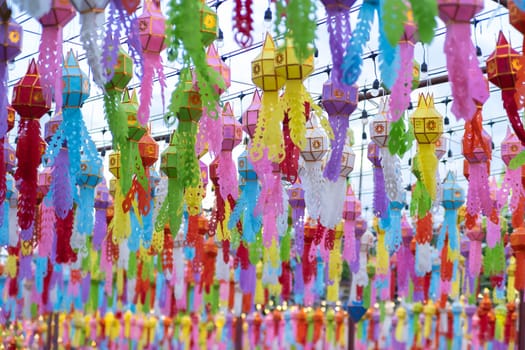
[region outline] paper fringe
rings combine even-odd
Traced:
[[[385,191],[385,181],[382,168],[379,166],[374,166],[373,170],[374,178],[374,214],[379,217],[383,218],[388,215],[388,200],[387,195]]]
[[[432,271],[432,253],[430,243],[426,243],[422,244],[416,244],[415,265],[415,270],[416,276],[420,277],[425,275],[427,273]]]
[[[63,219],[67,216],[69,211],[73,208],[72,184],[68,168],[69,168],[68,150],[62,147],[55,161],[55,164],[52,171],[51,184],[50,192],[52,190],[53,202],[57,216],[62,219]]]
[[[481,270],[482,256],[482,252],[481,241],[471,240],[470,243],[469,250],[468,269],[470,277],[475,277],[479,276]]]
[[[435,144],[419,144],[419,150],[418,155],[420,168],[422,176],[422,181],[429,194],[431,199],[434,200],[436,197],[436,190],[437,184],[436,177],[436,173],[438,166],[438,160],[435,154]]]
[[[105,19],[104,12],[101,13],[93,11],[95,12],[87,12],[80,15],[80,22],[81,26],[80,35],[80,39],[87,57],[87,61],[91,71],[93,80],[100,89],[104,90],[105,76],[103,64],[102,50],[101,46],[104,39],[103,32],[102,34]]]
[[[320,220],[321,224],[327,228],[332,229],[341,222],[343,211],[345,198],[346,178],[339,177],[336,182],[329,181],[325,181],[321,197]]]
[[[301,168],[299,175],[301,179],[305,193],[305,200],[306,208],[310,217],[315,220],[319,219],[321,207],[322,193],[324,186],[324,180],[320,166],[317,162],[305,162],[303,170]]]
[[[161,88],[162,109],[164,110],[165,106],[164,95],[164,91],[166,87],[166,78],[163,71],[162,59],[160,55],[161,54],[145,52],[143,54],[144,63],[143,70],[143,74],[140,87],[140,102],[137,114],[137,118],[141,125],[147,125],[150,115],[150,107],[152,100],[153,76],[156,71]]]
[[[234,161],[233,161],[231,152],[223,151],[219,154],[219,158],[217,171],[219,175],[219,179],[218,180],[221,192],[221,193],[225,199],[229,196],[236,200],[238,197],[238,193],[237,172]]]
[[[414,47],[413,43],[407,42],[402,42],[399,44],[400,60],[400,65],[397,77],[394,84],[391,89],[390,104],[389,110],[391,111],[390,116],[392,122],[398,121],[402,116],[404,112],[408,107],[410,103],[410,94],[412,89],[413,71],[412,66],[413,68]]]
[[[52,93],[56,108],[56,112],[62,109],[62,71],[61,67],[62,57],[62,28],[54,26],[47,26],[42,28],[42,34],[39,48],[38,67],[42,86],[45,87],[43,94]]]
[[[252,16],[253,12],[252,5],[253,7],[252,0],[235,0],[235,12],[233,20],[234,20],[233,28],[234,34],[234,38],[237,44],[244,48],[251,47],[253,40],[251,33],[253,29],[253,20]]]
[[[223,139],[223,133],[215,131],[222,129],[221,122],[221,116],[222,110],[219,105],[216,105],[214,114],[219,116],[215,119],[210,116],[207,109],[203,107],[203,113],[199,121],[199,125],[196,146],[196,154],[199,155],[205,150],[207,145],[210,156],[214,159],[220,152]]]
[[[388,197],[391,201],[400,201],[403,194],[403,188],[400,159],[397,155],[392,155],[388,150],[388,148],[381,148],[381,163],[383,171],[384,180],[385,184],[385,190]]]
[[[329,116],[329,121],[335,136],[334,138],[330,140],[331,144],[331,150],[323,172],[324,177],[333,182],[336,182],[340,176],[342,155],[345,145],[347,137],[347,132],[349,125],[349,118],[346,116]]]
[[[467,199],[467,211],[472,217],[481,212],[484,216],[490,216],[492,212],[492,201],[490,197],[490,192],[488,175],[487,162],[483,162],[479,163],[469,163],[470,172]]]
[[[107,225],[106,210],[96,209],[95,217],[95,221],[92,241],[93,249],[98,251],[101,247],[107,231]]]
[[[290,134],[291,139],[294,144],[301,149],[305,148],[306,142],[305,133],[306,135],[306,123],[307,117],[304,112],[304,104],[311,101],[311,97],[305,88],[301,80],[286,80],[286,88],[284,93],[281,97],[278,104],[280,111],[273,113],[284,117],[285,112],[288,114]],[[277,119],[276,117],[275,122],[282,122],[282,119]]]
[[[40,124],[38,120],[33,120],[22,118],[19,124],[19,134],[16,152],[17,159],[25,159],[19,163],[15,173],[15,180],[20,183],[18,206],[18,211],[17,213],[19,225],[21,229],[28,229],[33,223],[37,199],[37,169],[40,163],[40,152],[36,151],[40,148],[41,139],[40,132]]]

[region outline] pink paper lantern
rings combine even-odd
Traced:
[[[222,147],[222,151],[227,151],[231,152],[242,140],[242,127],[239,123],[234,116],[231,106],[231,104],[227,102],[224,107],[223,113],[222,114],[223,126],[222,130],[223,134]]]
[[[247,110],[243,113],[242,118],[242,126],[244,131],[248,134],[250,138],[254,137],[257,124],[258,117],[261,106],[261,96],[258,90],[256,89],[253,95],[253,98],[251,103]]]
[[[207,61],[208,65],[221,75],[224,80],[227,90],[231,85],[231,72],[230,68],[220,57],[213,43],[208,47],[206,57],[207,55]],[[217,91],[219,95],[223,93],[225,89],[221,89],[217,86],[215,86],[215,90]]]

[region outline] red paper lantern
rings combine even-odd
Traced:
[[[20,194],[18,204],[18,214],[19,226],[23,229],[28,229],[31,225],[34,219],[34,213],[37,202],[37,169],[40,163],[41,156],[41,152],[34,152],[35,149],[39,149],[43,141],[40,134],[40,124],[39,120],[50,108],[51,104],[49,98],[46,98],[40,80],[40,76],[35,62],[33,59],[29,66],[26,74],[15,86],[13,90],[12,106],[20,116],[19,133],[16,154],[19,161],[17,169],[15,173],[15,179],[20,182]]]
[[[159,157],[159,146],[152,137],[148,129],[146,133],[142,137],[139,141],[139,144],[138,144],[140,156],[141,157],[144,168],[147,169],[155,164]]]

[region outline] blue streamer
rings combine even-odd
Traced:
[[[142,243],[144,247],[144,248],[148,249],[150,247],[153,233],[153,210],[151,210],[144,216],[143,217],[143,221],[142,219],[143,227],[141,233]],[[154,204],[152,199],[150,204],[150,208],[153,208]]]
[[[390,45],[385,35],[382,17],[382,6],[379,6],[378,10],[379,22],[379,49],[380,53],[379,58],[379,67],[382,81],[386,87],[390,89],[392,87],[396,80],[398,73],[400,61],[399,56],[399,47],[397,46],[394,47]],[[381,4],[386,0],[380,0]]]
[[[396,201],[391,201],[389,206],[388,215],[390,222],[388,228],[385,233],[385,244],[388,250],[390,256],[392,256],[400,247],[402,243],[401,220],[401,211],[404,207],[404,203]]]
[[[3,205],[3,221],[1,225],[0,226],[0,246],[7,246],[9,243],[9,201],[6,199],[2,205]]]
[[[430,284],[429,289],[429,296],[434,300],[438,297],[438,293],[440,284],[440,267],[442,267],[438,264],[433,264],[432,267],[432,271]]]
[[[76,222],[77,230],[80,234],[87,235],[92,235],[94,227],[94,222],[93,211],[95,200],[94,191],[95,193],[95,188],[86,186],[80,186],[79,195],[80,193],[80,199],[78,202],[76,213],[77,218]]]
[[[243,240],[248,243],[252,243],[255,242],[257,232],[259,232],[262,223],[262,219],[261,215],[257,216],[253,214],[260,191],[260,187],[257,181],[248,180],[245,184],[240,196],[228,222],[228,229],[232,230],[235,226],[242,216],[243,220]]]
[[[62,130],[67,141],[67,145],[70,165],[69,170],[73,178],[76,178],[80,171],[81,156],[82,132],[82,116],[80,108],[64,108],[62,114],[63,120],[62,124],[63,126]]]
[[[130,216],[131,230],[130,235],[128,238],[128,247],[131,253],[132,252],[136,252],[139,250],[140,246],[140,234],[141,228],[134,210],[133,207],[130,211]]]
[[[410,349],[412,347],[413,343],[415,330],[414,329],[414,315],[412,306],[406,308],[407,312],[407,326],[408,324],[407,330],[406,349]]]
[[[325,283],[324,262],[319,252],[317,258],[317,271],[315,283],[314,288],[314,292],[318,297],[322,297],[324,295],[325,285]]]
[[[301,306],[304,302],[304,280],[302,264],[302,263],[297,262],[297,264],[293,258],[292,261],[291,259],[294,271],[294,294],[293,292],[295,302]]]
[[[354,30],[347,46],[346,51],[341,68],[342,74],[342,81],[348,85],[352,85],[356,83],[361,73],[363,60],[362,58],[364,47],[370,39],[370,33],[375,11],[378,11],[379,4],[378,0],[364,0],[358,16],[358,22]]]
[[[6,277],[4,276],[0,276],[0,295],[4,295],[4,289],[6,281]],[[0,298],[0,307],[3,308],[4,306],[4,298]]]
[[[457,301],[455,301],[452,306],[453,320],[453,329],[454,335],[453,339],[452,348],[454,350],[460,350],[461,348],[462,339],[463,333],[461,329],[461,319],[460,317],[462,310],[461,304]]]
[[[48,272],[48,258],[44,256],[44,257],[37,256],[35,259],[36,268],[35,271],[35,285],[36,289],[39,294],[43,292],[43,281]]]

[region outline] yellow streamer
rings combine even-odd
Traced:
[[[184,200],[187,206],[187,210],[190,215],[194,216],[199,215],[201,211],[201,207],[203,196],[206,193],[202,187],[202,182],[199,176],[199,185],[196,187],[190,187],[186,188],[184,195]]]
[[[376,271],[378,275],[386,275],[389,270],[389,255],[386,247],[385,240],[385,231],[379,227],[376,217],[375,221],[375,225],[377,234],[377,252]]]
[[[221,311],[215,318],[216,332],[216,336],[215,338],[217,343],[220,343],[222,340],[222,334],[226,319],[223,313]]]
[[[124,272],[123,268],[118,268],[117,271],[117,278],[116,282],[117,290],[117,295],[120,296],[121,296],[123,292],[124,282]]]
[[[11,278],[15,278],[17,274],[17,256],[12,254],[9,254],[6,261],[5,268],[7,275]]]
[[[228,224],[223,224],[225,225],[217,225],[217,237],[219,241],[230,240],[231,238],[231,232],[228,228]],[[225,201],[225,218],[224,222],[226,223],[228,222],[231,214],[231,208],[229,202],[230,201]]]
[[[250,155],[254,161],[260,160],[263,156],[265,147],[268,151],[268,159],[280,163],[284,158],[284,144],[281,124],[284,117],[282,113],[279,113],[278,104],[278,91],[265,91],[261,99],[261,106],[258,117],[257,126],[250,150]]]
[[[438,164],[438,160],[435,154],[435,144],[419,144],[419,148],[418,157],[423,183],[433,201],[436,197],[436,175]]]
[[[108,228],[108,230],[112,230],[113,234],[113,239],[116,243],[120,243],[130,235],[130,230],[131,226],[129,213],[125,213],[122,206],[125,197],[122,193],[120,182],[116,180],[115,185],[114,210],[114,215],[113,219]]]
[[[509,267],[507,269],[508,278],[507,279],[507,302],[514,302],[516,298],[515,281],[516,264],[516,260],[514,256],[513,255],[510,259]]]
[[[256,265],[256,282],[254,300],[255,304],[264,304],[264,290],[262,282],[263,266],[262,262],[260,260]]]
[[[127,310],[125,314],[124,315],[124,335],[126,339],[130,339],[131,335],[131,322],[132,314],[130,310]]]
[[[182,341],[184,345],[184,349],[189,349],[190,341],[191,322],[191,318],[189,316],[185,315],[182,317],[181,324],[182,329],[181,334],[181,341]]]
[[[436,308],[432,300],[429,300],[427,304],[423,307],[424,319],[424,325],[423,334],[425,339],[428,339],[430,336],[432,327],[432,323],[433,315],[435,315],[436,309]]]
[[[396,326],[395,333],[395,339],[399,342],[404,342],[404,334],[406,327],[405,321],[406,317],[406,311],[403,306],[400,305],[396,311],[396,314],[398,318],[398,322]]]

